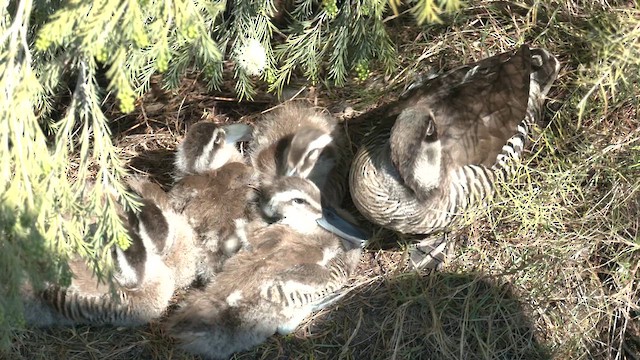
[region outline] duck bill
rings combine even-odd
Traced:
[[[238,142],[245,141],[250,141],[252,137],[252,127],[246,124],[236,123],[238,124],[234,124],[226,125],[222,127],[224,129],[226,137],[225,138],[225,142],[228,144],[234,144]]]
[[[338,214],[335,209],[327,205],[323,205],[323,211],[322,209],[323,216],[316,220],[317,224],[324,229],[338,236],[347,241],[356,247],[364,247],[368,244],[369,236],[361,228],[345,219]]]

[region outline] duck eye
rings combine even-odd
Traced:
[[[301,198],[294,198],[293,201],[294,203],[299,204],[306,204],[307,202],[307,201]]]

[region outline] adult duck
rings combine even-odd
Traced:
[[[496,182],[506,179],[523,149],[528,133],[529,126],[540,119],[545,98],[559,71],[559,61],[545,49],[531,49],[525,44],[513,52],[503,53],[455,69],[438,77],[426,77],[411,85],[398,100],[361,116],[372,122],[355,156],[350,171],[349,182],[352,199],[358,210],[373,223],[406,234],[427,234],[448,229],[461,219],[466,210],[486,204],[496,191]]]

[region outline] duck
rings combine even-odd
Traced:
[[[361,214],[374,224],[405,234],[429,234],[448,231],[461,221],[466,210],[486,205],[496,193],[496,183],[506,180],[519,160],[527,139],[529,127],[541,118],[545,99],[560,70],[560,63],[551,53],[541,48],[530,49],[526,44],[513,51],[502,53],[452,70],[439,76],[424,76],[409,86],[399,99],[361,116],[360,122],[373,119],[353,158],[349,175],[349,188],[354,205]],[[442,252],[444,248],[441,241],[437,246],[428,245],[429,251]],[[428,253],[430,259],[438,258],[438,254]]]
[[[168,192],[169,202],[172,209],[185,216],[197,235],[197,245],[200,249],[201,256],[198,262],[197,277],[200,283],[206,283],[219,271],[224,261],[246,245],[245,227],[252,217],[252,211],[247,205],[253,197],[254,169],[246,163],[243,157],[237,150],[236,143],[250,139],[252,128],[248,125],[239,123],[221,126],[207,122],[198,122],[191,127],[178,147],[175,164],[177,180]]]
[[[133,223],[136,218],[144,224],[150,224],[145,227],[145,233],[155,242],[161,242],[165,245],[160,252],[161,258],[171,271],[174,284],[174,290],[190,287],[197,278],[199,263],[193,259],[198,259],[203,255],[198,240],[198,235],[186,216],[175,209],[170,194],[157,184],[144,176],[132,176],[127,179],[127,185],[132,192],[140,197],[143,204],[151,204],[161,210],[155,212],[155,219],[149,219],[146,212],[141,212],[133,217],[129,211],[128,223]],[[166,222],[167,226],[161,227],[161,222]],[[155,231],[146,230],[152,226]]]
[[[179,346],[190,353],[200,355],[208,359],[226,359],[234,353],[252,348],[276,333],[283,334],[291,333],[311,313],[329,306],[346,294],[341,290],[359,262],[361,252],[368,239],[367,234],[360,230],[348,213],[326,204],[317,185],[306,178],[295,176],[281,176],[260,184],[258,206],[262,213],[273,220],[266,226],[249,227],[248,240],[251,245],[250,249],[243,249],[224,263],[223,269],[202,291],[191,293],[180,308],[168,317],[166,324],[167,332],[179,342]]]
[[[175,170],[174,178],[177,182],[183,177],[189,175],[201,175],[217,169],[230,162],[244,162],[244,158],[235,145],[239,142],[251,140],[250,136],[252,129],[249,125],[240,123],[233,124],[229,124],[221,126],[211,122],[200,121],[194,124],[187,132],[185,137],[178,146],[174,160]]]
[[[196,255],[188,251],[193,249],[194,234],[186,222],[167,208],[163,208],[153,201],[153,194],[161,195],[161,188],[133,179],[131,184],[148,197],[139,198],[140,207],[139,212],[119,208],[119,214],[131,241],[130,245],[125,251],[115,244],[110,253],[115,268],[111,281],[113,287],[107,282],[99,280],[85,260],[78,257],[71,258],[68,263],[72,276],[70,285],[48,284],[42,290],[38,290],[26,283],[22,290],[25,320],[26,324],[33,327],[71,326],[80,324],[126,326],[140,326],[161,317],[168,306],[176,288],[184,286],[192,281],[195,268],[189,257]]]
[[[343,129],[334,117],[327,113],[301,102],[290,101],[266,113],[260,120],[255,123],[249,150],[249,156],[251,164],[260,174],[260,179],[267,179],[279,176],[296,176],[305,178],[315,183],[322,192],[325,199],[338,207],[347,193],[347,177],[349,169],[349,160],[346,154],[348,149],[345,135]]]

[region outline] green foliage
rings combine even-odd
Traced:
[[[592,40],[593,50],[597,59],[588,66],[579,68],[579,81],[589,88],[578,104],[580,120],[589,106],[589,101],[594,105],[593,99],[602,100],[603,111],[606,113],[611,110],[611,106],[626,96],[627,94],[640,79],[637,60],[640,55],[640,44],[638,40],[640,36],[640,27],[638,27],[638,11],[634,9],[628,9],[610,13],[597,13],[590,22],[592,27],[581,32],[585,39]],[[627,29],[621,32],[620,29]]]
[[[426,22],[441,22],[440,15],[444,12],[442,11],[449,12],[454,11],[461,7],[461,0],[410,0],[406,3],[414,4],[411,10],[419,24]],[[392,8],[394,13],[398,16],[398,8],[401,4],[401,0],[389,0],[389,3]]]
[[[239,98],[251,98],[259,81],[266,81],[272,91],[280,92],[294,73],[301,71],[311,82],[326,81],[343,84],[349,76],[367,78],[371,64],[378,61],[388,73],[394,68],[396,53],[383,20],[387,5],[385,0],[312,1],[300,0],[292,4],[270,0],[258,1],[205,1],[175,0],[158,2],[142,0],[44,1],[23,0],[9,3],[0,13],[0,83],[3,89],[0,102],[0,269],[2,276],[0,291],[0,338],[6,342],[8,325],[15,325],[20,319],[19,290],[26,281],[38,287],[46,281],[68,281],[65,265],[69,258],[77,256],[90,261],[101,278],[110,271],[108,252],[112,246],[128,247],[127,235],[116,211],[117,206],[135,207],[136,203],[122,184],[127,171],[113,142],[109,121],[104,114],[104,103],[116,102],[121,112],[128,113],[135,109],[137,99],[149,89],[151,76],[162,72],[165,87],[176,87],[187,70],[199,68],[211,88],[219,88],[231,65]],[[456,7],[459,1],[447,0],[434,7],[432,1],[418,1],[416,9],[439,13],[439,9]],[[288,13],[283,22],[275,17]],[[93,185],[86,184],[89,178],[95,179]]]

